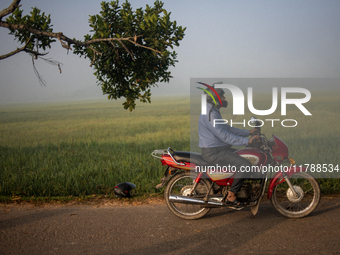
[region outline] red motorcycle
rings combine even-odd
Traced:
[[[299,218],[309,215],[318,205],[321,197],[319,183],[307,172],[305,167],[295,165],[295,161],[288,157],[288,147],[280,138],[274,135],[269,140],[261,133],[261,141],[254,147],[246,147],[234,152],[252,162],[252,168],[242,170],[249,172],[249,179],[246,180],[241,188],[236,195],[240,201],[244,202],[250,207],[253,214],[257,213],[261,199],[264,195],[268,181],[267,195],[275,209],[283,215],[290,218]],[[198,153],[189,152],[173,151],[170,147],[166,150],[157,150],[153,151],[152,156],[161,159],[161,164],[167,166],[162,182],[155,188],[161,188],[165,186],[164,194],[166,203],[169,209],[176,215],[184,219],[197,219],[202,217],[208,213],[211,208],[218,207],[227,207],[226,200],[229,189],[233,182],[235,173],[230,166],[222,168],[221,166],[215,167],[203,160],[202,155]],[[243,209],[238,207],[237,210]],[[257,123],[255,119],[253,123]]]

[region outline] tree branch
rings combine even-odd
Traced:
[[[131,57],[134,62],[135,60],[133,54],[130,52],[128,48],[124,45],[122,41],[119,41],[119,42],[129,54]]]
[[[102,38],[94,39],[87,41],[80,41],[72,39],[66,36],[61,32],[56,33],[52,32],[38,30],[21,24],[11,24],[6,22],[0,21],[0,27],[3,27],[14,30],[24,30],[36,35],[41,35],[52,38],[55,38],[59,40],[63,48],[71,49],[70,45],[75,44],[73,45],[78,45],[90,48],[95,54],[103,55],[95,49],[90,45],[102,42],[109,42],[112,44],[113,41],[118,41],[130,55],[134,61],[135,60],[132,54],[128,49],[123,43],[123,41],[127,41],[136,45],[147,49],[155,52],[161,55],[161,52],[157,50],[151,48],[140,44],[136,42],[138,37],[142,37],[142,35],[130,37],[122,38]],[[15,52],[12,54],[6,54],[8,57],[19,52]],[[95,60],[95,56],[92,61],[91,66]],[[0,60],[2,59],[4,58],[0,58]]]
[[[146,46],[140,44],[134,41],[131,41],[131,39],[127,40],[130,41],[132,43],[133,43],[138,46],[141,47],[151,50],[157,53],[162,54],[160,51],[156,50]],[[129,37],[132,38],[136,38],[134,37]]]
[[[28,31],[36,35],[40,35],[44,36],[58,39],[62,44],[64,48],[70,49],[69,45],[75,44],[81,46],[88,47],[93,44],[106,41],[116,41],[120,42],[124,41],[128,41],[137,45],[141,47],[146,48],[153,51],[158,53],[161,54],[161,52],[157,50],[141,45],[135,42],[134,40],[136,36],[132,37],[118,38],[100,38],[87,41],[81,41],[72,39],[66,36],[61,32],[56,33],[38,30],[21,24],[10,24],[6,22],[0,21],[0,27],[3,27],[14,30],[23,30]],[[142,37],[142,35],[140,35],[136,37]],[[64,42],[68,42],[67,46]]]
[[[142,35],[130,37],[114,38],[102,38],[94,39],[87,41],[80,41],[70,38],[66,36],[61,32],[55,33],[53,32],[43,31],[26,26],[22,24],[11,24],[7,22],[1,21],[1,18],[9,14],[14,12],[19,6],[20,0],[14,0],[9,7],[1,11],[0,12],[0,27],[4,27],[13,30],[24,30],[36,35],[40,35],[52,38],[57,38],[60,42],[62,47],[67,49],[67,51],[71,49],[70,45],[77,45],[86,47],[90,48],[95,54],[103,55],[95,49],[90,45],[102,42],[110,42],[114,47],[113,41],[118,41],[135,61],[133,55],[125,45],[122,41],[127,41],[136,45],[147,49],[155,52],[161,55],[161,52],[157,50],[151,48],[137,43],[137,38],[142,37]],[[7,54],[0,56],[0,60],[7,58],[16,54],[22,51],[29,51],[26,49],[28,42],[23,47],[16,50]],[[28,53],[34,54],[36,58],[38,55],[42,55],[37,52],[32,52],[32,51]],[[94,57],[91,66],[96,58]]]
[[[5,59],[14,55],[22,51],[26,48],[26,45],[21,48],[18,48],[15,50],[11,52],[0,56],[0,60]]]
[[[34,58],[37,59],[39,55],[40,56],[44,56],[48,54],[48,52],[46,53],[40,53],[36,51],[34,51],[27,49],[22,50],[24,51],[31,54],[32,55],[34,55]]]
[[[14,12],[14,10],[18,8],[19,6],[19,4],[21,0],[13,0],[13,1],[9,7],[4,9],[1,11],[0,12],[0,20],[5,16],[6,16]]]
[[[22,51],[26,51],[27,53],[27,49],[26,48],[28,44],[31,40],[33,38],[30,38],[23,47],[19,48],[18,48],[15,50],[7,54],[3,55],[0,56],[0,60],[10,57]]]

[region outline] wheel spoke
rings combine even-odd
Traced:
[[[305,216],[315,209],[315,208],[319,202],[320,196],[320,190],[318,185],[315,179],[311,178],[307,173],[301,172],[301,173],[292,174],[294,175],[289,179],[295,191],[299,197],[294,197],[292,190],[288,186],[286,182],[281,183],[275,187],[272,196],[272,202],[274,206],[279,212],[288,217],[296,218]]]
[[[182,218],[189,219],[194,219],[199,218],[206,214],[210,210],[209,208],[205,208],[200,205],[193,204],[177,203],[173,201],[169,201],[168,199],[170,195],[188,196],[192,198],[202,198],[206,196],[209,190],[209,188],[205,180],[202,180],[196,187],[194,191],[192,190],[194,186],[194,182],[188,173],[181,173],[176,176],[172,179],[171,179],[166,188],[165,195],[166,201],[169,208],[172,211],[178,216]]]

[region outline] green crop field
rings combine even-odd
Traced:
[[[155,189],[164,172],[159,160],[152,158],[151,151],[171,147],[177,150],[190,150],[190,99],[183,98],[154,98],[151,104],[139,104],[132,113],[122,109],[121,101],[95,101],[64,103],[7,105],[0,105],[0,196],[23,196],[27,197],[76,196],[111,193],[115,184],[126,181],[137,184],[137,194],[160,192]],[[289,146],[291,156],[299,163],[326,163],[339,164],[339,112],[340,106],[337,95],[330,93],[313,96],[307,107],[314,116],[306,117],[295,107],[288,108],[288,115],[290,119],[294,117],[299,123],[296,128],[271,127],[269,122],[261,130],[270,137],[273,132],[284,140]],[[339,179],[320,180],[323,190],[339,190]],[[256,102],[255,107],[267,109],[269,101],[264,99]],[[279,112],[270,118],[284,119]],[[228,108],[223,117],[229,119]],[[247,113],[244,118],[248,119],[251,115]]]
[[[141,104],[131,113],[123,109],[121,102],[109,101],[25,105],[11,106],[2,106],[0,112],[0,164],[1,168],[0,179],[0,195],[58,196],[98,194],[110,192],[114,185],[121,182],[127,181],[137,184],[137,193],[153,193],[163,173],[160,161],[153,158],[150,153],[156,149],[162,149],[171,146],[180,150],[189,150],[189,100],[182,98],[178,99],[174,98],[166,99],[160,98],[149,104]]]

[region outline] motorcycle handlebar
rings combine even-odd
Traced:
[[[253,132],[252,136],[257,135],[261,135],[261,132],[260,128],[256,128],[256,131]]]

